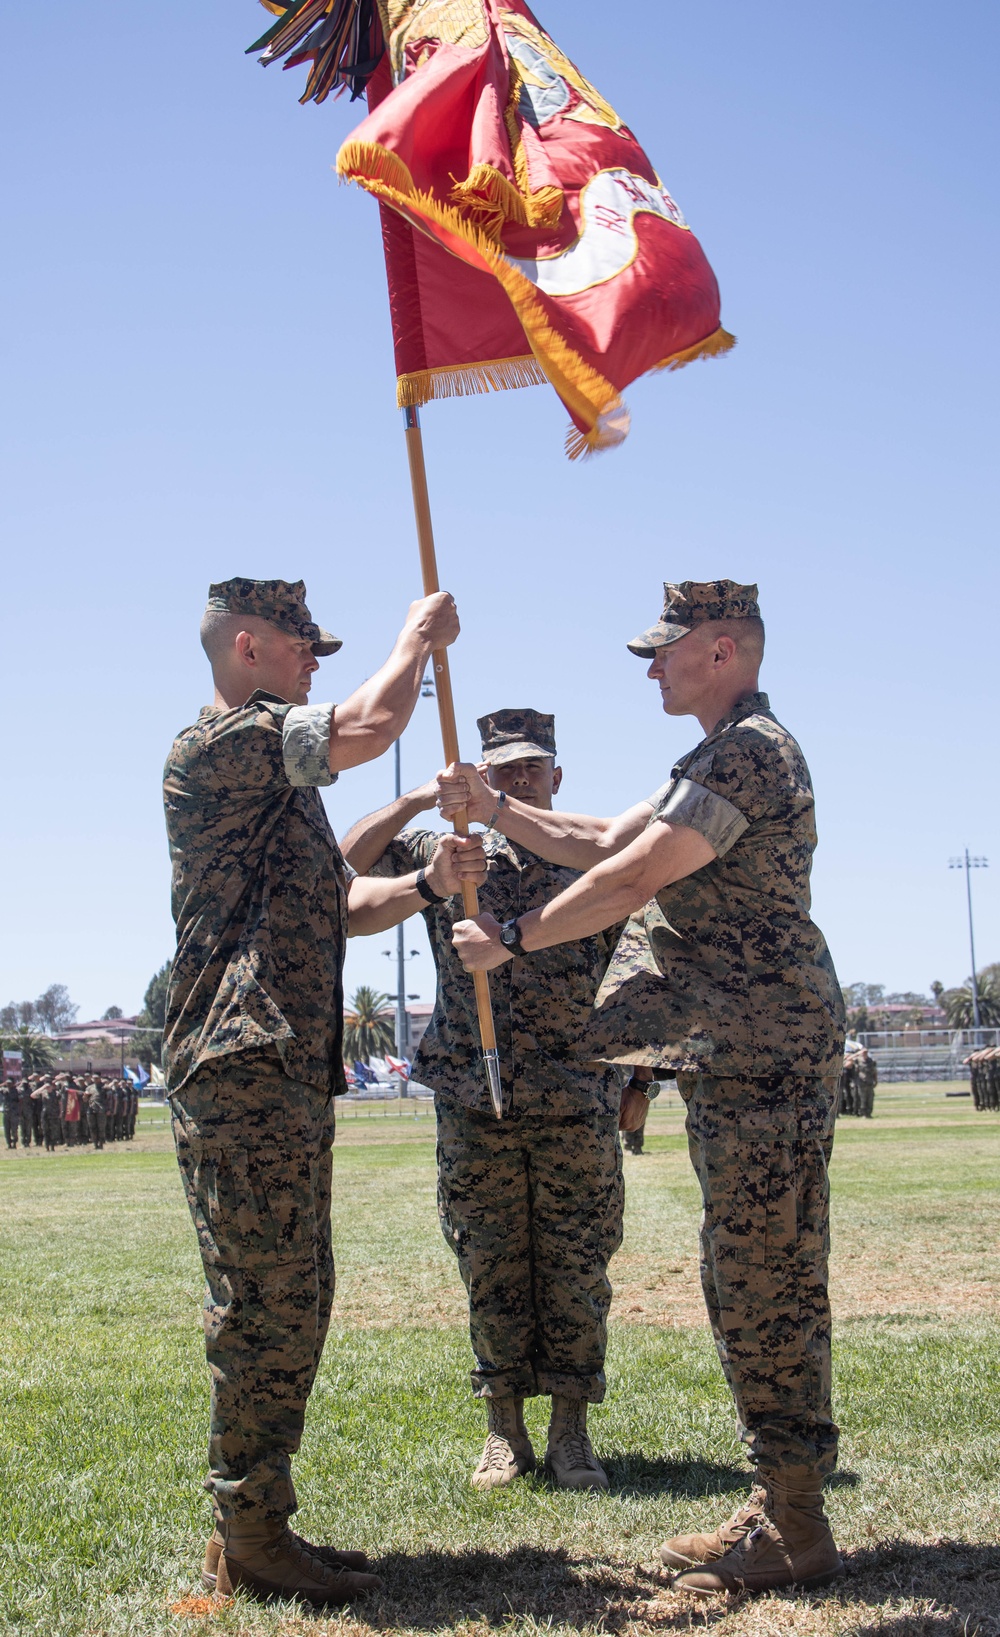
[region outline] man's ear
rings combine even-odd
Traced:
[[[246,631],[240,631],[235,638],[234,645],[239,658],[244,664],[252,665],[256,663],[257,656],[255,652],[253,635]]]
[[[723,666],[732,661],[737,652],[737,645],[733,638],[727,635],[717,637],[714,645],[713,666]]]
[[[559,766],[555,766],[553,770],[552,779],[552,791],[553,795],[557,794],[561,786],[563,775],[563,769]]]

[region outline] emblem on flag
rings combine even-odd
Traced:
[[[367,0],[264,0],[280,20],[258,43],[268,60],[313,63],[304,97],[322,101],[334,87],[367,88],[369,115],[339,150],[337,169],[381,202],[400,407],[414,407],[434,398],[551,382],[575,423],[566,442],[571,458],[622,442],[630,423],[620,392],[640,374],[723,353],[735,342],[721,326],[718,286],[699,242],[629,128],[518,0]]]

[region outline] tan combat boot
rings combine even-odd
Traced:
[[[523,1398],[491,1397],[487,1399],[488,1419],[488,1434],[481,1458],[471,1477],[472,1486],[478,1489],[489,1489],[508,1484],[516,1478],[535,1468],[536,1460],[523,1417]]]
[[[292,1532],[285,1524],[271,1522],[257,1525],[225,1524],[223,1549],[217,1563],[216,1596],[222,1598],[242,1589],[259,1599],[297,1597],[320,1606],[345,1603],[366,1592],[381,1587],[378,1576],[341,1569],[323,1562],[306,1542]]]
[[[595,1457],[586,1428],[588,1405],[587,1400],[553,1394],[545,1464],[546,1469],[560,1487],[574,1489],[607,1490],[609,1486],[607,1475]]]
[[[738,1508],[728,1520],[709,1533],[680,1535],[667,1540],[660,1546],[660,1558],[665,1567],[680,1569],[715,1562],[746,1537],[751,1530],[765,1523],[765,1491],[762,1485],[755,1484],[748,1499]]]
[[[328,1546],[310,1543],[295,1535],[296,1539],[324,1563],[335,1568],[363,1572],[368,1568],[367,1554],[359,1550],[343,1550]],[[218,1525],[206,1544],[201,1579],[207,1589],[214,1591],[216,1586],[219,1558],[223,1549],[223,1535]]]
[[[704,1597],[725,1593],[769,1591],[795,1585],[806,1589],[822,1586],[844,1575],[845,1570],[825,1515],[820,1484],[816,1479],[797,1479],[796,1488],[778,1476],[765,1477],[765,1520],[712,1564],[683,1570],[673,1579],[673,1588]]]

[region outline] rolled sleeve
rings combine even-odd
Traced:
[[[681,779],[671,787],[654,814],[657,820],[690,828],[704,836],[718,857],[724,855],[747,829],[749,822],[740,810],[725,798],[704,786],[688,779]]]
[[[330,786],[336,778],[329,765],[331,724],[334,704],[292,706],[285,715],[282,731],[282,752],[285,769],[290,785],[302,787]]]

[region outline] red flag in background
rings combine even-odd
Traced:
[[[290,62],[313,61],[307,95],[322,101],[334,84],[368,87],[369,115],[342,147],[336,165],[341,175],[358,182],[380,200],[401,407],[441,397],[550,381],[575,422],[566,444],[571,457],[622,442],[629,424],[620,391],[639,375],[726,351],[735,343],[721,326],[717,283],[699,244],[628,127],[550,39],[521,0],[378,0],[312,0],[293,0],[267,37],[267,61],[295,49]]]

